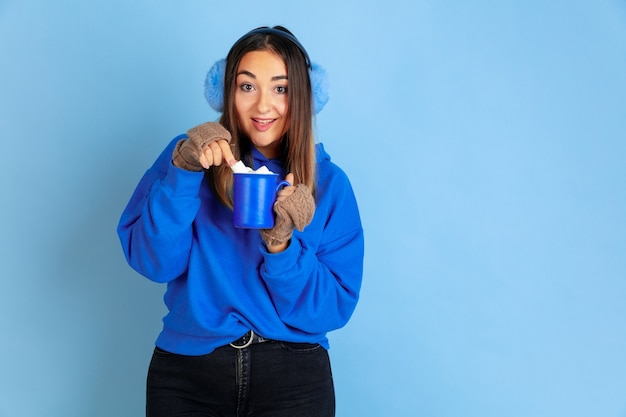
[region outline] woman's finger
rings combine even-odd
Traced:
[[[198,161],[203,168],[205,169],[209,169],[211,165],[204,152],[203,152],[199,154]]]
[[[225,162],[230,166],[236,163],[236,161],[233,154],[229,143],[225,140],[218,140],[217,143],[221,151],[222,159]]]
[[[216,166],[221,164],[222,160],[222,155],[220,147],[218,146],[216,142],[211,142],[207,148],[204,153],[211,164]],[[207,150],[211,152],[207,154]]]

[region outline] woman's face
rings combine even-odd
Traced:
[[[236,115],[240,127],[250,139],[255,147],[267,158],[273,158],[279,156],[279,149],[280,139],[288,129],[287,113],[288,109],[288,99],[287,90],[288,86],[287,69],[283,60],[272,51],[252,51],[245,54],[240,61],[237,71],[235,84],[236,88],[234,100]]]

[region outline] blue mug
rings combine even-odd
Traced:
[[[274,213],[273,206],[276,200],[276,195],[281,187],[291,185],[286,181],[282,181],[278,182],[278,174],[238,173],[234,173],[233,195],[234,211],[234,226],[238,228],[269,229],[274,226]]]

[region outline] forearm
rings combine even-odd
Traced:
[[[176,278],[185,270],[192,238],[192,225],[200,204],[197,194],[202,175],[201,173],[185,172],[171,165],[164,178],[153,177],[154,173],[149,172],[139,185],[131,201],[123,214],[118,227],[118,233],[128,262],[138,272],[154,281],[163,282]],[[137,198],[137,194],[144,194],[142,198]]]
[[[261,269],[261,274],[267,285],[275,307],[284,323],[308,333],[319,333],[326,332],[345,326],[356,306],[362,278],[363,250],[363,232],[359,230],[331,244],[318,253],[294,236],[289,246],[284,252],[276,254],[267,254],[265,262]]]

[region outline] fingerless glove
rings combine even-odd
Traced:
[[[315,211],[315,201],[308,187],[303,184],[299,184],[294,192],[284,200],[276,202],[274,206],[275,216],[275,226],[271,229],[260,229],[261,236],[267,246],[275,246],[287,242],[292,236],[294,228],[301,231],[311,222]]]
[[[199,161],[199,158],[209,144],[217,140],[224,139],[230,143],[231,139],[231,134],[223,126],[216,122],[206,122],[187,131],[187,139],[183,139],[178,142],[173,152],[172,159],[175,166],[190,171],[202,171],[203,168]]]

